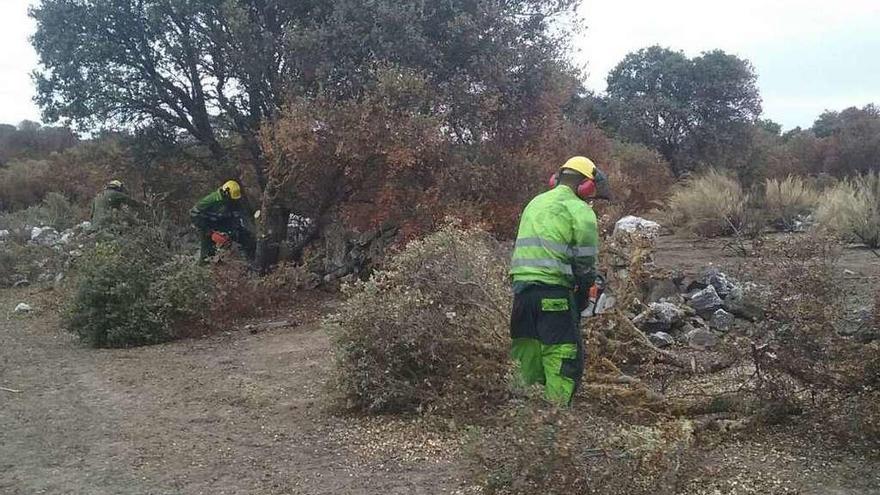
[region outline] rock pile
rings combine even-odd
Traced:
[[[650,279],[642,292],[647,295],[647,306],[632,319],[635,326],[649,335],[649,339],[658,347],[666,347],[678,342],[700,350],[710,349],[718,343],[719,337],[734,328],[737,318],[753,321],[760,319],[763,315],[762,305],[755,286],[751,284],[741,284],[716,268],[707,268],[697,280],[681,276],[668,279]]]

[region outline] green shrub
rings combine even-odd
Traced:
[[[790,231],[796,228],[798,219],[813,212],[819,203],[819,192],[800,177],[790,176],[782,180],[768,179],[765,184],[764,199],[764,206],[771,224],[779,230]]]
[[[66,316],[66,326],[88,344],[97,347],[124,347],[159,343],[187,334],[186,324],[198,324],[210,302],[210,273],[205,267],[197,266],[191,258],[176,256],[164,240],[165,234],[153,227],[135,227],[119,233],[114,238],[100,242],[86,253],[78,267],[77,282]]]
[[[507,259],[494,239],[482,230],[451,224],[423,239],[412,242],[402,251],[391,258],[383,270],[376,272],[371,278],[346,289],[347,298],[336,313],[327,318],[326,325],[332,336],[338,361],[336,386],[351,407],[368,412],[420,412],[435,411],[455,415],[480,412],[504,402],[508,387],[509,364],[507,326],[509,316],[510,290],[506,275]]]
[[[10,287],[23,280],[34,282],[38,280],[40,275],[46,273],[57,273],[64,261],[58,252],[48,247],[22,244],[14,241],[0,243],[0,287]]]
[[[816,220],[820,228],[832,233],[845,240],[861,242],[871,248],[880,248],[880,173],[874,172],[854,179],[841,182],[824,193],[816,213]]]
[[[669,219],[673,225],[680,227],[700,236],[711,237],[734,233],[742,225],[744,213],[749,199],[736,179],[715,170],[711,170],[705,173],[687,180],[684,184],[676,188],[668,202],[668,211]]]

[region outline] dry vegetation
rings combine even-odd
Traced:
[[[680,226],[701,236],[713,237],[732,233],[741,225],[748,198],[742,187],[736,179],[720,171],[713,170],[689,179],[674,189],[668,202],[668,212],[670,224]]]
[[[872,248],[880,247],[880,173],[873,172],[866,175],[842,181],[823,194],[816,212],[817,221],[822,228],[839,236],[844,240],[860,242]]]
[[[506,264],[497,241],[483,231],[449,224],[438,232],[411,243],[366,282],[359,282],[346,289],[348,296],[337,313],[328,317],[326,324],[336,344],[339,373],[336,388],[349,407],[369,412],[439,412],[452,415],[485,413],[503,403],[508,392],[507,377],[509,370],[506,346],[507,322],[509,308]]]

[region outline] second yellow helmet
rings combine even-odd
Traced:
[[[235,200],[240,199],[242,195],[241,190],[239,183],[233,180],[229,180],[221,186],[221,191],[224,191],[230,198]]]

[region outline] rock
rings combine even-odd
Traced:
[[[19,303],[14,309],[15,314],[16,313],[28,313],[32,311],[32,307],[29,305],[25,303]]]
[[[0,242],[7,240],[10,236],[11,234],[9,230],[2,229],[1,231],[0,229]]]
[[[682,298],[678,288],[672,280],[666,279],[651,279],[648,283],[646,301],[650,303],[657,302],[682,302]]]
[[[843,271],[844,275],[851,276],[855,275],[857,274],[853,271],[848,269],[844,269]]]
[[[854,339],[859,343],[863,344],[867,344],[879,339],[880,339],[880,332],[876,329],[871,326],[867,327],[863,327],[854,334]]]
[[[720,332],[724,333],[728,332],[734,323],[735,319],[734,315],[722,309],[718,309],[711,318],[709,322],[709,327]]]
[[[651,303],[645,311],[634,318],[633,324],[645,333],[666,332],[679,325],[683,322],[684,313],[677,305],[670,303]]]
[[[618,232],[637,233],[653,239],[659,236],[661,227],[658,223],[635,216],[625,216],[616,222],[613,234],[617,234]]]
[[[73,238],[74,234],[72,231],[68,230],[62,233],[60,237],[58,242],[61,244],[68,244],[71,240]]]
[[[718,344],[718,337],[709,330],[699,328],[690,331],[686,335],[686,342],[691,348],[699,350],[707,350]]]
[[[675,343],[675,339],[669,334],[665,332],[655,332],[648,336],[650,342],[659,348],[664,348],[672,345]]]
[[[717,295],[723,299],[727,298],[730,293],[735,290],[738,286],[735,280],[731,278],[716,268],[710,268],[705,271],[702,282],[708,285],[711,285],[715,288]]]
[[[735,288],[724,301],[722,306],[724,310],[738,317],[752,322],[763,320],[765,313],[761,295],[756,285],[752,284],[746,284],[746,285]]]
[[[58,243],[60,239],[58,232],[53,227],[33,227],[31,230],[30,242],[44,246],[52,246]]]
[[[701,316],[705,318],[710,318],[715,312],[717,310],[722,307],[723,302],[717,293],[715,287],[710,285],[704,289],[691,295],[688,304],[691,307]]]

